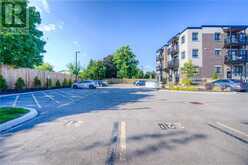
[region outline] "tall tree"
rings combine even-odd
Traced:
[[[68,70],[71,75],[79,75],[81,68],[80,63],[77,64],[77,67],[75,64],[71,63],[70,62],[67,66]]]
[[[103,58],[103,65],[105,66],[106,70],[105,74],[106,78],[116,78],[117,74],[117,69],[113,61],[113,55],[108,55],[107,57]]]
[[[51,64],[47,63],[43,63],[43,64],[36,67],[34,67],[38,70],[42,71],[46,71],[53,72],[54,71],[53,68],[54,68]]]
[[[37,29],[37,25],[41,24],[41,20],[40,13],[34,8],[36,7],[28,7],[27,5],[28,15],[29,29],[28,33],[22,34],[16,34],[5,32],[6,33],[1,33],[0,38],[0,64],[7,64],[12,65],[18,67],[27,67],[32,68],[35,66],[42,64],[43,60],[43,55],[41,54],[45,52],[44,47],[45,43],[46,42],[42,40],[43,32]]]
[[[184,77],[191,80],[191,79],[199,73],[199,71],[197,67],[198,66],[193,65],[192,61],[191,60],[187,62],[186,62],[181,69],[182,72]]]
[[[137,74],[137,70],[138,60],[136,58],[135,54],[134,54],[129,46],[124,46],[120,48],[119,48],[114,54],[113,60],[115,65],[116,65],[117,69],[117,77],[120,78],[133,78]]]

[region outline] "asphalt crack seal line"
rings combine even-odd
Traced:
[[[107,165],[114,165],[117,157],[116,153],[117,149],[118,139],[118,124],[119,126],[118,122],[115,122],[113,126],[112,134],[110,143],[110,147],[108,151],[108,155],[107,159],[105,163]]]
[[[108,165],[113,165],[118,162],[125,163],[126,161],[126,122],[124,121],[119,122],[115,122],[113,128],[112,132],[112,136],[110,144],[110,147],[108,153],[108,157],[105,164]]]

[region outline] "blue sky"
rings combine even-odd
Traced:
[[[44,33],[44,37],[47,42],[45,49],[48,51],[44,55],[44,61],[53,64],[56,71],[66,69],[66,65],[70,62],[74,62],[75,51],[80,49],[79,59],[82,66],[85,66],[91,58],[96,59],[100,59],[107,55],[112,53],[118,48],[123,45],[130,45],[140,62],[140,66],[146,70],[150,70],[155,69],[155,53],[157,49],[168,41],[168,39],[188,26],[195,26],[219,24],[231,25],[248,24],[248,0],[208,0],[204,1],[198,0],[166,0],[162,1],[150,0],[138,0],[134,1],[128,0],[125,1],[117,0],[31,0],[31,5],[36,6],[41,13],[42,19],[42,23],[39,27]]]

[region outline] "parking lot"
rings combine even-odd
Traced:
[[[35,108],[39,111],[43,108],[49,108],[47,107],[54,108],[61,108],[61,107],[69,105],[78,100],[83,99],[83,97],[87,97],[89,94],[93,94],[96,92],[92,90],[78,90],[66,88],[64,89],[55,89],[42,91],[23,93],[17,94],[13,94],[0,96],[0,105],[3,106],[10,106],[14,107],[19,106],[30,107]]]
[[[17,127],[2,133],[0,137],[0,164],[42,164],[54,165],[69,164],[134,164],[155,164],[159,165],[170,164],[192,165],[207,164],[215,165],[223,164],[248,165],[248,110],[248,97],[247,93],[231,93],[185,92],[161,91],[143,88],[136,88],[128,86],[116,86],[105,88],[99,88],[94,90],[82,89],[60,89],[41,91],[30,93],[5,96],[1,96],[0,105],[33,107],[39,111],[39,116]]]

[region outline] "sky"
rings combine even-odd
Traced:
[[[248,25],[248,0],[165,0],[161,1],[155,0],[29,0],[31,6],[35,6],[41,14],[42,24],[37,27],[44,32],[44,39],[47,43],[45,47],[44,62],[48,62],[54,66],[56,71],[64,70],[69,62],[75,62],[75,51],[80,51],[78,58],[83,67],[87,66],[90,59],[101,59],[106,56],[114,53],[116,49],[124,45],[129,45],[139,60],[139,66],[146,71],[151,70],[155,70],[155,62],[156,50],[166,43],[172,36],[189,26],[214,25]]]

